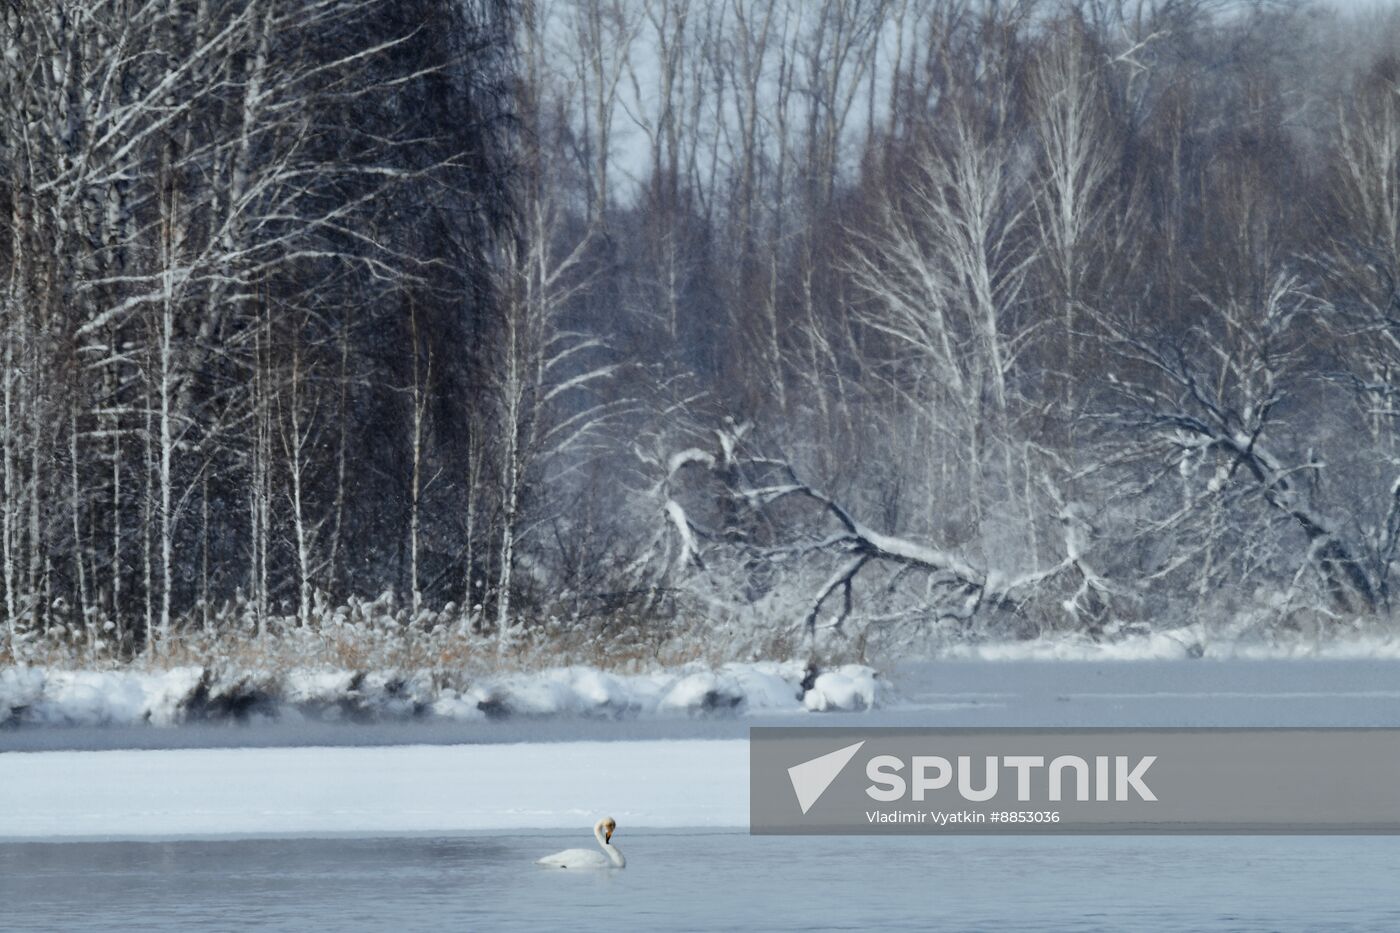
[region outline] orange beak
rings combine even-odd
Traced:
[[[610,843],[611,836],[613,832],[612,830],[607,830],[605,833],[605,842]]]

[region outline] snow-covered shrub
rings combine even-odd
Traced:
[[[242,669],[231,665],[219,668],[177,667],[163,672],[126,668],[101,672],[17,667],[0,671],[0,725],[169,725],[194,721],[243,721],[251,719],[290,719],[328,721],[482,720],[507,718],[574,717],[614,719],[661,716],[729,716],[750,713],[790,713],[864,710],[879,704],[883,691],[873,670],[855,665],[821,672],[796,662],[708,666],[695,664],[626,675],[578,666],[495,674],[433,675],[417,672],[290,669],[278,672]]]

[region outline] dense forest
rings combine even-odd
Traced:
[[[734,653],[789,653],[808,643],[878,648],[1073,630],[1098,638],[1207,618],[1233,636],[1388,624],[1400,530],[1400,10],[1183,0],[5,0],[0,5],[0,405],[1,658],[58,643],[110,658],[166,654],[192,638],[284,638],[372,608],[398,628],[511,648],[545,630],[602,640],[683,634]]]

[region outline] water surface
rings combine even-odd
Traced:
[[[0,845],[0,896],[5,930],[176,931],[253,929],[298,931],[639,930],[835,930],[902,929],[1056,930],[1400,930],[1400,839],[1371,837],[777,838],[711,831],[641,832],[618,838],[630,863],[623,872],[547,870],[532,865],[534,857],[588,840],[587,831],[427,838],[269,839]]]

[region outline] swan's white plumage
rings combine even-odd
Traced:
[[[539,859],[538,864],[562,868],[609,868],[612,862],[600,851],[577,848],[565,850]]]
[[[627,863],[621,852],[610,841],[611,834],[615,831],[616,823],[611,817],[599,820],[595,825],[594,834],[601,851],[575,848],[566,850],[538,859],[537,864],[556,868],[591,869],[624,868]]]

